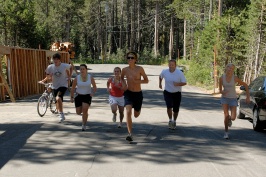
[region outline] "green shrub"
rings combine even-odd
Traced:
[[[212,69],[203,65],[201,65],[197,63],[192,63],[189,65],[189,69],[185,74],[189,84],[192,85],[200,86],[205,88],[209,87],[213,85]]]

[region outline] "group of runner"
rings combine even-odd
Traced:
[[[114,75],[107,80],[107,90],[109,93],[109,102],[113,115],[112,119],[115,123],[117,119],[117,110],[119,113],[119,121],[118,128],[121,128],[124,116],[124,107],[126,112],[126,121],[128,133],[126,140],[130,142],[133,141],[132,130],[132,114],[136,118],[140,115],[142,106],[143,96],[141,84],[147,84],[149,81],[143,67],[136,64],[138,60],[138,56],[136,52],[127,52],[126,57],[128,62],[128,66],[122,69],[118,67],[114,67]],[[176,68],[176,60],[169,60],[168,64],[168,68],[163,70],[159,76],[159,88],[163,90],[162,81],[165,80],[165,84],[163,94],[167,109],[167,113],[169,120],[168,125],[170,129],[176,129],[176,121],[178,116],[182,95],[181,93],[182,89],[187,83],[186,79],[182,71]],[[80,64],[80,74],[76,76],[72,84],[72,88],[70,94],[71,98],[71,102],[74,102],[77,114],[82,116],[82,131],[85,131],[88,118],[88,112],[93,96],[97,92],[97,87],[94,79],[92,75],[88,73],[86,64]],[[52,79],[53,91],[56,98],[56,102],[59,115],[59,122],[63,122],[65,118],[63,111],[63,97],[68,87],[68,80],[70,80],[72,70],[71,65],[65,63],[61,63],[61,57],[58,53],[53,55],[53,61],[55,62],[47,67],[46,72],[47,78]],[[234,120],[236,116],[236,96],[234,87],[236,82],[245,85],[248,93],[248,88],[246,84],[232,74],[235,66],[231,64],[226,67],[224,75],[220,78],[220,92],[222,93],[221,102],[224,112],[224,117],[225,133],[224,138],[228,139],[228,128],[231,124],[231,120]],[[231,110],[231,115],[229,115],[229,110]],[[249,97],[247,97],[247,101],[249,101]]]

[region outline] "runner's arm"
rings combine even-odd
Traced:
[[[144,83],[148,83],[149,81],[147,76],[143,68],[141,66],[140,71],[140,73],[143,78],[143,80],[140,79],[140,83],[143,84]]]
[[[121,74],[121,80],[124,81],[125,80],[124,76],[125,78],[125,69],[123,67]]]
[[[93,77],[91,77],[91,83],[93,87],[93,92],[90,94],[94,95],[96,93],[97,89],[96,83]]]
[[[71,99],[70,99],[72,103],[74,99],[74,94],[77,84],[77,77],[76,77],[73,82],[72,85],[71,92],[70,96],[71,94]]]
[[[159,79],[159,88],[162,89],[162,81],[163,79],[160,74]]]
[[[127,91],[127,85],[125,81],[124,80],[120,80],[122,81],[122,86],[121,90],[125,91],[126,89]]]
[[[109,78],[107,81],[107,92],[110,92],[111,89],[110,88],[111,79],[113,78]]]
[[[245,88],[247,98],[246,96],[246,102],[249,103],[250,101],[250,95],[249,88],[247,84],[237,77],[235,75],[235,81],[239,84],[244,86]]]

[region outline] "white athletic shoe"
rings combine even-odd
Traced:
[[[173,121],[169,121],[168,124],[169,129],[173,129]]]
[[[172,128],[173,130],[176,129],[176,122],[172,122]]]
[[[62,123],[65,119],[64,113],[60,113],[59,116],[59,123]]]
[[[122,128],[122,122],[119,122],[118,127],[118,128]]]
[[[85,131],[86,129],[86,125],[82,125],[82,131]]]
[[[225,139],[229,139],[229,136],[227,132],[225,132],[224,135],[223,139],[224,138]]]

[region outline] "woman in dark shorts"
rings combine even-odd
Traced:
[[[73,82],[71,92],[71,102],[74,102],[75,100],[76,113],[80,116],[82,112],[82,131],[85,131],[88,117],[88,110],[91,104],[92,97],[96,91],[97,89],[96,84],[94,79],[91,75],[87,73],[87,67],[85,64],[81,64],[80,67],[80,74],[77,76],[76,77]],[[74,99],[74,92],[76,89],[76,95]],[[93,86],[93,90],[91,89],[91,85]]]

